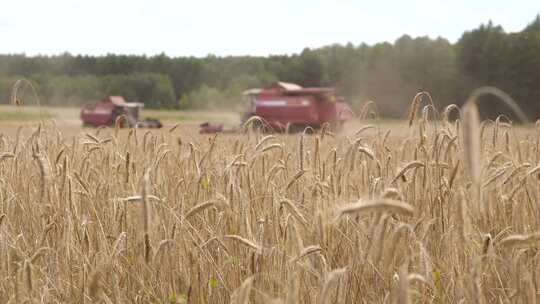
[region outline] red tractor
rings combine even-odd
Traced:
[[[353,112],[341,97],[337,96],[333,88],[322,88],[318,87],[304,88],[295,84],[282,82],[278,82],[261,90],[249,90],[244,93],[245,98],[248,99],[249,109],[243,117],[244,121],[255,115],[260,117],[269,128],[275,131],[284,131],[288,127],[291,129],[298,129],[302,130],[306,127],[319,128],[325,123],[329,123],[333,128],[338,129],[343,125],[343,123],[353,117]]]
[[[123,115],[124,118],[119,121],[121,127],[135,127],[160,128],[162,125],[160,121],[153,119],[147,119],[143,121],[139,121],[139,113],[144,104],[131,102],[129,103],[121,96],[109,96],[94,104],[85,106],[81,111],[80,116],[84,126],[92,126],[96,127],[101,126],[113,126],[119,116]]]

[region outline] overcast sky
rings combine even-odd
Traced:
[[[325,0],[270,1],[264,0],[151,0],[16,0],[0,0],[0,53],[57,54],[67,51],[73,54],[87,54],[98,55],[107,53],[152,55],[163,52],[171,56],[242,55],[290,54],[299,52],[305,47],[318,47],[330,44],[351,42],[356,45],[362,42],[370,44],[383,41],[393,41],[404,33],[414,36],[445,37],[454,43],[465,30],[470,30],[491,19],[496,24],[501,24],[507,32],[519,31],[534,19],[540,11],[540,0],[456,0],[452,1],[424,0],[393,1]]]

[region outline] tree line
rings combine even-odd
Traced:
[[[540,117],[540,16],[538,16],[521,32],[507,33],[502,27],[489,22],[467,32],[454,44],[443,38],[432,39],[427,37],[412,38],[406,34],[392,43],[331,45],[315,49],[306,48],[299,54],[262,57],[240,56],[219,57],[210,55],[204,58],[188,57],[170,57],[163,54],[152,56],[119,55],[91,56],[64,54],[53,56],[26,56],[22,54],[0,55],[0,101],[8,101],[13,84],[17,79],[26,78],[34,84],[43,104],[62,105],[79,105],[110,95],[124,95],[128,100],[143,102],[150,108],[187,109],[211,109],[241,106],[241,92],[245,89],[264,86],[278,80],[292,82],[305,86],[333,86],[357,109],[368,100],[375,101],[381,115],[389,117],[403,117],[413,96],[420,91],[429,91],[438,107],[452,103],[461,104],[475,87],[488,85],[498,87],[515,98],[532,119]],[[498,102],[482,108],[483,115],[492,115],[509,111]],[[481,103],[493,102],[489,98]]]

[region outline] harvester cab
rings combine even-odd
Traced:
[[[241,122],[243,123],[253,116],[256,115],[256,100],[261,91],[261,89],[255,88],[253,89],[249,89],[247,90],[242,93],[243,97],[244,110],[242,114]]]

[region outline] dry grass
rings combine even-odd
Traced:
[[[482,127],[475,121],[429,123],[425,117],[412,119],[410,129],[396,128],[372,120],[340,134],[324,133],[268,136],[261,134],[200,136],[182,125],[160,130],[132,130],[96,129],[65,135],[66,130],[50,122],[0,134],[0,303],[42,302],[47,303],[339,303],[535,303],[540,285],[540,232],[539,129],[517,127],[497,122]]]

